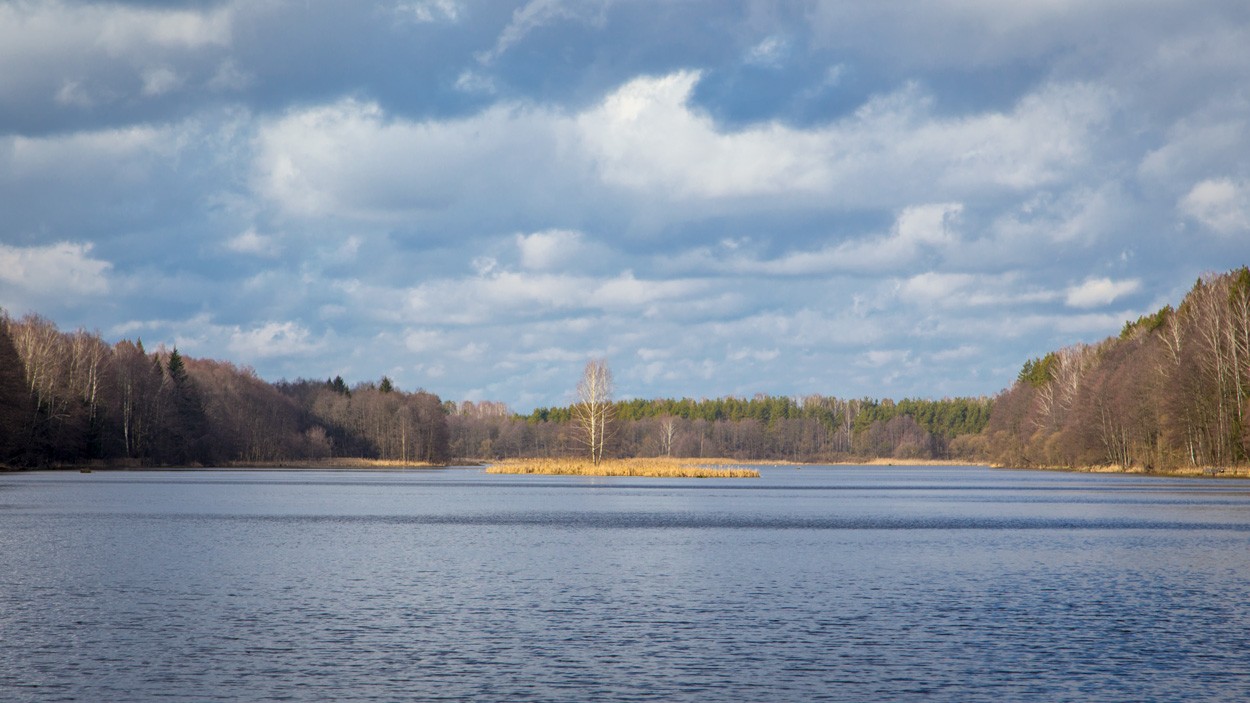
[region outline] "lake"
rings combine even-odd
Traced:
[[[8,701],[326,701],[476,700],[481,701],[1250,701],[1250,482],[993,470],[975,467],[763,467],[761,479],[649,479],[489,475],[473,468],[401,472],[338,471],[54,472],[0,474],[0,699]]]

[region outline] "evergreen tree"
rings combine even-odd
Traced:
[[[29,433],[33,401],[26,382],[24,365],[10,335],[7,315],[0,311],[0,464],[18,463],[24,451]]]
[[[185,363],[175,346],[167,359],[166,370],[168,375],[171,405],[169,418],[171,446],[168,458],[175,464],[184,465],[193,462],[206,463],[212,461],[211,450],[207,443],[208,426],[203,401],[198,388],[186,369]]]
[[[167,359],[167,371],[171,380],[175,386],[180,386],[185,384],[187,380],[187,374],[184,361],[175,346]]]

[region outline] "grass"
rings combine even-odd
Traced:
[[[599,476],[632,476],[682,478],[759,478],[759,470],[744,467],[740,464],[718,464],[716,460],[659,458],[615,459],[605,460],[596,466],[588,460],[567,458],[555,459],[524,459],[506,460],[493,464],[486,469],[487,473],[500,474],[533,474]]]
[[[389,469],[412,468],[428,468],[441,467],[442,465],[418,461],[387,460],[346,457],[332,458],[250,462],[238,461],[228,462],[228,466],[232,468],[307,468],[330,469]]]
[[[988,465],[983,462],[968,460],[936,459],[902,458],[872,458],[859,461],[848,461],[834,462],[833,465],[878,466],[981,466]]]

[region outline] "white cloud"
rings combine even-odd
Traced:
[[[1181,199],[1179,206],[1184,213],[1222,235],[1231,235],[1239,233],[1250,233],[1250,184],[1243,182],[1237,182],[1227,178],[1205,180],[1198,183]]]
[[[957,361],[964,361],[975,359],[984,353],[979,346],[971,344],[965,344],[954,348],[944,349],[930,353],[928,356],[933,362],[943,363]]]
[[[458,91],[469,94],[492,95],[496,93],[497,89],[493,78],[477,71],[466,69],[459,74],[455,83],[455,87]]]
[[[781,65],[789,50],[789,42],[783,36],[769,36],[751,48],[746,54],[745,63],[768,67],[777,67]]]
[[[3,295],[9,300],[0,300],[0,305],[9,306],[29,304],[52,305],[90,296],[99,296],[108,292],[111,263],[90,256],[94,244],[62,242],[45,246],[19,247],[0,244],[0,282],[17,289]]]
[[[51,0],[43,2],[14,2],[0,4],[0,65],[7,67],[0,75],[0,96],[29,101],[40,95],[54,98],[59,104],[83,107],[122,98],[128,82],[109,72],[118,69],[138,77],[142,95],[160,95],[179,83],[176,63],[192,67],[204,55],[219,55],[232,44],[233,6],[227,5],[208,10],[151,8],[111,3],[73,3]]]
[[[310,332],[299,323],[289,322],[268,322],[252,329],[233,328],[230,332],[227,347],[232,353],[243,359],[255,359],[307,354],[314,352],[320,344],[310,340]]]
[[[636,278],[632,272],[627,271],[619,275],[605,280],[597,281],[588,298],[591,305],[607,309],[629,309],[661,302],[678,300],[696,295],[708,287],[705,282],[693,280],[652,280]]]
[[[163,66],[145,69],[142,74],[143,86],[142,93],[146,96],[158,96],[169,92],[181,86],[182,78],[171,68]]]
[[[464,10],[460,2],[456,0],[410,0],[397,3],[393,9],[394,15],[398,18],[423,24],[443,22],[454,23],[460,19]]]
[[[1250,125],[1239,110],[1235,110],[1235,117],[1199,113],[1183,119],[1169,129],[1163,144],[1146,153],[1142,158],[1137,171],[1143,179],[1166,184],[1175,180],[1186,179],[1191,182],[1210,172],[1211,165],[1225,165],[1230,156],[1235,164],[1238,160],[1235,155],[1246,151],[1250,146],[1247,136]]]
[[[900,296],[905,300],[924,305],[939,303],[949,300],[953,296],[966,293],[967,289],[976,282],[976,278],[970,274],[927,272],[910,278],[901,285]]]
[[[0,179],[7,175],[15,179],[32,179],[55,178],[59,181],[72,180],[85,175],[91,178],[99,177],[98,171],[108,170],[112,181],[129,179],[145,171],[148,158],[171,156],[181,147],[184,129],[175,127],[132,126],[120,128],[78,132],[40,137],[0,137],[0,158],[3,158],[5,142],[9,145],[8,174],[0,173]]]
[[[649,213],[679,204],[683,208],[741,208],[750,202],[769,210],[796,204],[826,208],[897,208],[900,202],[931,202],[1026,190],[1061,181],[1089,159],[1089,137],[1107,115],[1108,97],[1090,85],[1048,85],[1021,100],[1013,110],[953,118],[935,115],[929,98],[915,86],[872,99],[853,115],[831,125],[797,128],[771,122],[730,131],[689,105],[699,72],[686,71],[629,81],[600,102],[575,115],[551,108],[502,102],[469,117],[417,122],[391,117],[376,103],[345,99],[327,105],[295,109],[275,119],[263,120],[257,132],[253,184],[257,191],[296,215],[388,220],[450,211],[478,197],[496,199],[504,192],[517,209],[585,207],[587,200],[573,201],[568,194],[593,193],[592,206],[609,195],[638,199]]]
[[[401,316],[407,322],[419,324],[481,325],[500,319],[532,319],[555,315],[566,316],[578,311],[649,312],[666,303],[683,304],[707,290],[707,282],[695,280],[664,280],[638,279],[629,271],[607,277],[528,271],[493,270],[483,275],[460,279],[441,279],[420,284],[401,294],[406,303]],[[363,298],[374,298],[378,291],[361,289],[355,293]]]
[[[410,351],[418,353],[429,352],[441,349],[446,345],[446,333],[431,329],[414,329],[408,331],[404,337],[404,345]]]
[[[956,226],[964,207],[959,203],[935,203],[908,207],[899,212],[889,234],[846,241],[815,250],[793,251],[771,259],[755,258],[742,250],[744,243],[739,241],[722,242],[723,252],[701,249],[676,258],[671,263],[674,267],[692,270],[745,274],[761,274],[783,276],[805,276],[839,272],[890,271],[902,269],[915,264],[926,255],[941,257],[962,240]]]
[[[605,19],[605,12],[614,0],[530,0],[524,6],[515,10],[509,23],[499,35],[494,46],[490,51],[479,54],[477,59],[484,64],[489,64],[523,40],[529,33],[539,28],[556,22],[572,20],[601,25]]]
[[[282,251],[282,247],[274,236],[258,234],[254,229],[249,229],[226,241],[226,248],[237,253],[247,254],[265,257],[277,257]]]
[[[899,285],[898,294],[901,300],[915,306],[933,308],[961,309],[981,307],[1000,307],[1052,303],[1063,296],[1057,292],[1028,285],[1017,272],[991,275],[983,274],[950,273],[931,271],[908,278]]]
[[[1136,292],[1141,286],[1140,280],[1135,279],[1116,281],[1109,278],[1091,278],[1080,284],[1069,288],[1066,294],[1065,301],[1068,306],[1078,308],[1092,308],[1107,305],[1124,296]]]
[[[1132,205],[1116,185],[1108,184],[1096,189],[1078,187],[1063,192],[1057,196],[1047,191],[1037,193],[1013,210],[1006,210],[996,217],[989,229],[997,246],[1009,250],[998,253],[1006,256],[1015,251],[1030,258],[1034,256],[1031,251],[1040,246],[1082,244],[1088,244],[1103,236],[1125,218],[1125,213]]]
[[[1062,59],[1073,56],[1099,68],[1118,60],[1140,59],[1138,53],[1154,49],[1164,36],[1197,26],[1210,34],[1212,8],[1222,3],[1206,3],[1201,12],[1188,3],[1124,1],[1084,2],[1077,0],[1021,0],[1013,3],[981,0],[935,0],[923,3],[890,1],[860,3],[837,0],[815,0],[807,17],[818,45],[837,47],[840,52],[853,52],[872,62],[923,70],[980,68],[1047,61],[1073,71]],[[1116,42],[1105,41],[1105,27],[1117,27]],[[1236,2],[1223,5],[1236,8]]]
[[[575,258],[582,246],[582,234],[576,231],[566,230],[547,230],[526,235],[521,233],[516,236],[516,243],[520,253],[520,263],[524,268],[534,270],[550,270],[558,267]]]
[[[727,355],[727,359],[731,361],[743,361],[770,362],[778,358],[781,353],[779,349],[762,349],[736,348]]]
[[[389,118],[376,103],[345,99],[328,105],[291,111],[276,119],[262,121],[256,137],[253,182],[255,189],[293,214],[312,217],[332,215],[369,220],[397,220],[452,207],[456,202],[482,197],[496,198],[501,190],[524,196],[528,191],[516,186],[529,183],[533,188],[550,187],[558,148],[552,115],[509,105],[495,106],[473,117],[444,121],[414,122]]]
[[[605,182],[671,199],[783,195],[788,198],[819,195],[844,204],[862,206],[880,203],[887,192],[892,202],[935,191],[956,194],[1032,188],[1051,183],[1086,163],[1090,133],[1104,123],[1111,105],[1105,92],[1090,84],[1048,85],[1022,99],[1010,113],[989,112],[957,119],[933,115],[932,100],[915,86],[870,100],[852,116],[827,126],[801,130],[773,122],[730,132],[719,128],[709,116],[695,111],[688,103],[701,74],[688,70],[656,78],[636,78],[610,95],[602,104],[578,117],[577,122],[583,144]]]
[[[882,270],[895,270],[910,265],[927,252],[942,253],[960,241],[956,227],[964,206],[959,203],[937,203],[904,208],[898,215],[890,234],[883,237],[846,242],[832,250],[831,254],[843,270],[863,269]]]
[[[209,89],[217,91],[236,91],[247,87],[253,83],[256,78],[250,73],[243,70],[231,59],[226,59],[221,62],[212,76],[206,84]]]
[[[720,133],[710,117],[691,110],[687,104],[700,73],[687,70],[657,78],[637,78],[614,92],[602,104],[578,117],[578,127],[585,147],[607,183],[634,189],[651,190],[671,198],[708,198],[773,194],[789,191],[812,192],[825,189],[831,180],[827,165],[830,155],[828,147],[818,135],[773,124],[729,134]]]
[[[896,349],[889,349],[885,350],[869,350],[860,357],[860,364],[874,368],[889,367],[893,368],[905,366],[910,362],[911,354],[910,350]]]
[[[90,108],[97,102],[83,85],[81,81],[73,80],[65,80],[56,92],[55,101],[58,105],[67,107]]]

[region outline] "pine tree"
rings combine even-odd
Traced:
[[[168,358],[167,365],[167,371],[171,380],[175,386],[183,386],[187,381],[187,374],[184,362],[176,347],[175,346]]]
[[[31,413],[33,409],[33,400],[26,383],[24,364],[10,335],[7,315],[0,309],[0,464],[16,463],[25,451],[30,429]]]
[[[208,423],[200,391],[188,373],[181,355],[175,347],[169,355],[165,366],[170,384],[172,406],[170,436],[172,441],[170,458],[176,464],[182,465],[194,462],[207,462],[211,460],[207,437]]]

